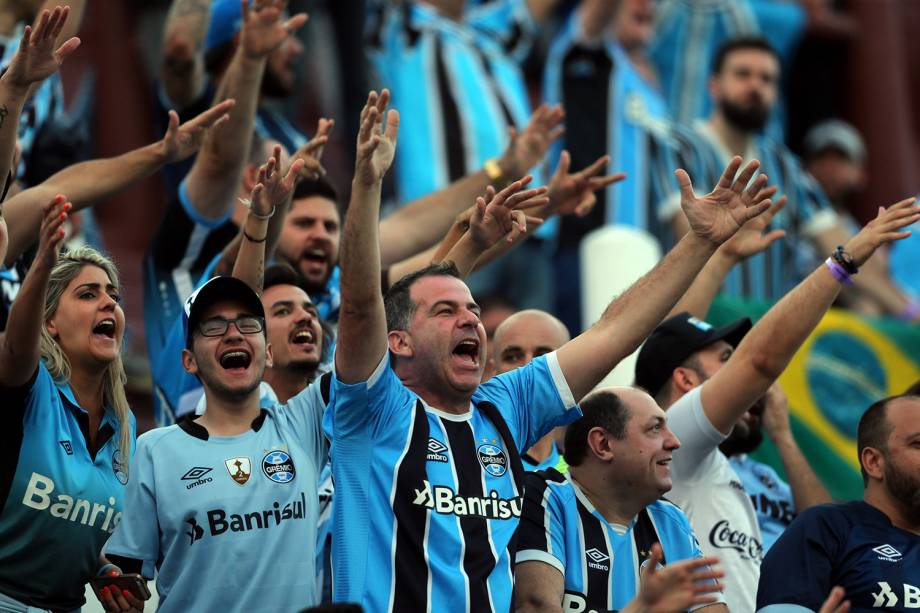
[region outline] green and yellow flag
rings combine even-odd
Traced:
[[[862,498],[862,483],[856,451],[856,432],[859,419],[865,409],[878,399],[903,392],[920,378],[920,326],[890,320],[862,317],[845,310],[831,309],[793,359],[779,381],[789,398],[791,422],[795,437],[812,467],[838,501]],[[768,310],[769,304],[719,297],[706,318],[715,325],[721,325],[745,316],[756,320]],[[753,456],[770,464],[783,476],[783,468],[776,450],[765,436],[764,443]]]

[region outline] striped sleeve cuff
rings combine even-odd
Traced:
[[[557,353],[554,351],[546,355],[546,361],[555,386],[559,395],[563,402],[565,408],[570,409],[576,406],[574,397],[559,363]]]
[[[517,552],[515,556],[515,564],[519,564],[523,562],[532,561],[542,562],[558,570],[564,577],[565,571],[562,562],[552,555],[540,550],[532,549]]]

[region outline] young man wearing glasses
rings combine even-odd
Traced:
[[[234,610],[296,611],[318,602],[314,580],[314,553],[309,544],[316,542],[317,512],[317,476],[326,459],[328,448],[320,427],[324,405],[319,385],[310,385],[282,406],[260,395],[259,385],[273,355],[265,333],[265,313],[260,298],[244,281],[233,277],[217,277],[207,282],[185,302],[187,341],[181,358],[185,370],[202,380],[207,410],[200,416],[191,415],[179,423],[140,436],[121,521],[106,547],[107,557],[126,573],[135,572],[151,579],[156,568],[161,611]]]

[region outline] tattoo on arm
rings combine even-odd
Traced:
[[[1,129],[3,125],[7,116],[8,116],[9,112],[6,106],[7,105],[0,105],[0,127]]]

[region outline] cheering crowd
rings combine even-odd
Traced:
[[[717,611],[781,613],[920,609],[920,385],[866,407],[856,433],[865,499],[834,503],[791,433],[787,398],[776,381],[833,304],[920,321],[920,301],[889,272],[889,247],[910,238],[920,210],[912,196],[885,206],[862,228],[845,208],[866,152],[857,132],[842,121],[821,124],[808,134],[804,163],[783,144],[781,70],[787,47],[735,25],[772,1],[579,0],[418,0],[372,2],[357,11],[374,80],[355,117],[321,118],[307,137],[275,102],[292,98],[306,17],[282,0],[172,0],[164,26],[157,98],[168,126],[162,139],[118,156],[81,161],[39,176],[52,108],[63,103],[59,68],[79,50],[84,0],[32,1],[0,7],[0,29],[10,22],[0,80],[0,177],[5,177],[0,234],[4,289],[0,349],[0,396],[10,418],[0,436],[0,612],[79,611],[88,585],[106,611],[143,611],[154,587],[162,611],[629,612]],[[143,258],[143,334],[150,366],[156,427],[140,434],[126,394],[126,324],[118,266],[91,235],[93,205],[156,173],[170,198]],[[666,255],[610,303],[597,321],[583,321],[583,238],[608,225],[627,226],[651,235]],[[705,318],[717,294],[772,301],[764,317],[713,327]],[[569,8],[546,53],[536,106],[523,69],[532,41],[562,8]],[[333,185],[323,159],[334,129],[354,132],[351,185]],[[637,351],[633,387],[599,386],[616,365]],[[750,456],[767,434],[780,456],[786,479]],[[604,265],[630,267],[630,252]]]

